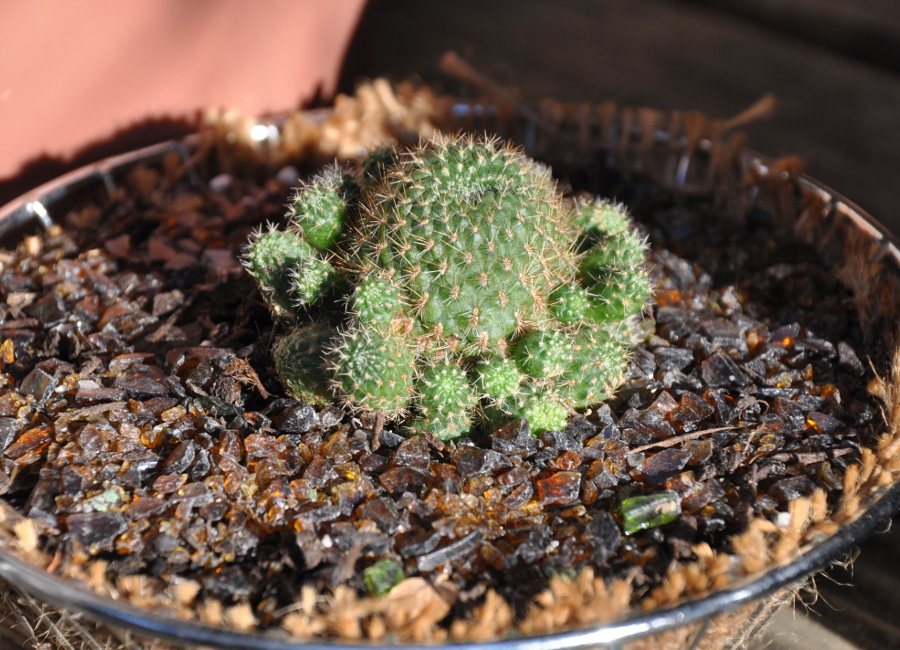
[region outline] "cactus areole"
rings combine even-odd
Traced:
[[[287,390],[300,400],[322,403],[336,396],[350,406],[404,419],[407,429],[449,439],[465,435],[479,422],[527,417],[534,433],[564,428],[569,409],[586,407],[606,399],[622,382],[630,344],[629,319],[639,313],[652,291],[644,263],[645,246],[620,206],[601,201],[577,203],[562,196],[547,169],[507,145],[465,138],[433,140],[407,151],[378,150],[354,168],[330,167],[295,192],[288,227],[259,232],[249,245],[245,262],[271,309],[288,330],[275,351],[276,367]]]

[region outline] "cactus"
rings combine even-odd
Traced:
[[[565,370],[567,363],[572,351],[567,335],[560,330],[536,330],[523,336],[515,347],[515,361],[520,370],[527,375],[535,378],[554,377],[562,374]]]
[[[274,358],[277,372],[286,388],[294,397],[315,405],[323,406],[330,402],[332,397],[329,390],[330,376],[325,367],[326,352],[335,334],[334,330],[326,324],[318,324],[299,327],[295,329],[282,339],[275,351]]]
[[[501,356],[493,356],[477,361],[474,370],[476,379],[475,384],[478,390],[483,394],[488,395],[495,399],[500,399],[510,397],[518,391],[523,379],[523,375],[514,362]]]
[[[275,315],[283,319],[293,319],[296,314],[295,310],[297,301],[293,294],[292,280],[301,266],[313,262],[316,258],[316,250],[295,232],[271,229],[256,234],[244,262],[245,267],[258,283],[261,293]]]
[[[565,427],[567,419],[567,410],[561,397],[557,394],[549,393],[536,385],[530,385],[520,392],[507,399],[497,401],[488,411],[493,419],[504,418],[525,418],[529,421],[531,433],[540,433],[550,430],[560,430]]]
[[[340,236],[346,225],[352,221],[358,201],[358,186],[353,176],[335,165],[326,169],[305,186],[296,190],[291,212],[292,221],[301,231],[309,243],[321,251],[331,247]]]
[[[314,315],[322,323],[298,328],[283,339],[275,353],[277,369],[288,391],[301,399],[322,399],[325,383],[350,406],[399,418],[411,413],[411,428],[447,439],[467,434],[475,421],[526,416],[534,433],[564,427],[569,409],[587,407],[609,397],[622,381],[629,348],[629,318],[641,311],[652,290],[643,264],[645,247],[621,207],[607,202],[573,203],[561,197],[547,169],[506,145],[464,138],[431,141],[409,151],[381,150],[372,153],[354,169],[331,168],[297,191],[286,230],[262,233],[251,242],[245,263],[275,315],[290,326]],[[346,309],[340,310],[321,297],[335,293],[336,287],[346,290]]]
[[[404,341],[387,336],[375,330],[359,329],[347,332],[339,343],[332,351],[333,367],[337,388],[355,404],[385,414],[394,415],[405,410],[410,396],[415,375],[414,356]]]
[[[362,279],[357,285],[352,297],[351,308],[357,321],[361,324],[383,330],[390,328],[393,321],[402,312],[403,306],[399,289],[382,278],[375,276],[369,276]]]
[[[429,431],[442,439],[456,438],[468,432],[471,425],[471,411],[477,403],[478,397],[466,374],[459,366],[448,360],[442,360],[423,368],[417,384],[419,399],[418,406],[423,416],[418,423],[418,428]]]

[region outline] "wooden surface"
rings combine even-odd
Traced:
[[[900,3],[878,0],[683,0],[688,3],[711,6],[772,29],[782,35],[791,36],[855,59],[900,73]]]
[[[500,83],[517,87],[530,100],[551,97],[559,100],[597,102],[610,100],[662,108],[697,109],[713,117],[732,116],[769,91],[780,101],[775,116],[747,129],[750,146],[769,155],[799,154],[807,160],[809,173],[850,198],[900,233],[900,182],[900,75],[744,18],[697,2],[657,0],[492,0],[455,0],[372,0],[362,22],[350,66],[352,75],[387,75],[396,79],[417,75],[434,84],[447,80],[436,69],[442,52],[453,49]],[[896,20],[900,10],[885,2],[885,21]],[[877,15],[876,0],[866,0],[868,15]],[[822,5],[834,5],[836,0],[825,0]]]
[[[127,133],[139,139],[166,138],[188,131],[198,111],[206,107],[229,106],[250,114],[285,111],[318,92],[332,93],[346,45],[366,0],[257,0],[253,2],[158,0],[151,2],[123,2],[119,0],[29,0],[25,2],[0,2],[0,205],[28,188],[28,179],[38,183],[62,172],[73,158],[84,164],[99,141],[107,143],[107,152],[119,143],[110,142]],[[25,168],[25,183],[12,181]]]

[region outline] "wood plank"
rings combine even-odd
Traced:
[[[900,72],[900,4],[883,0],[792,0],[788,2],[781,0],[682,0],[689,3],[707,5],[758,23],[782,33],[894,72]]]
[[[569,0],[550,3],[537,0],[460,0],[450,3],[415,0],[375,1],[362,28],[366,45],[359,71],[370,76],[389,75],[397,79],[417,75],[430,82],[445,83],[436,66],[441,53],[452,48],[496,80],[519,88],[532,101],[547,96],[566,101],[601,102],[610,99],[662,108],[696,109],[716,118],[733,115],[767,92],[774,92],[780,103],[774,118],[747,129],[752,147],[770,155],[799,154],[808,160],[808,172],[870,211],[896,232],[900,232],[900,189],[897,180],[900,163],[900,77],[776,33],[771,30],[706,7],[662,0]]]

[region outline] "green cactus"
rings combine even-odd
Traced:
[[[559,330],[536,330],[525,335],[515,346],[515,359],[518,366],[525,375],[537,378],[551,377],[561,375],[564,371],[571,354],[569,338],[565,333]]]
[[[586,203],[580,202],[572,207],[572,218],[583,239],[595,239],[628,233],[631,228],[624,206],[601,199]]]
[[[458,365],[446,360],[424,367],[417,383],[419,398],[419,408],[423,415],[418,426],[433,433],[442,439],[451,439],[467,433],[471,425],[471,411],[478,401],[478,396],[465,373]]]
[[[629,348],[625,343],[629,337],[629,329],[621,322],[617,325],[611,325],[604,327],[586,326],[571,335],[570,342],[572,353],[567,367],[557,387],[558,394],[565,403],[575,408],[583,408],[607,399],[623,381]]]
[[[403,309],[400,290],[385,279],[375,276],[369,276],[362,279],[357,285],[352,298],[351,309],[357,321],[361,324],[383,330],[390,328],[395,318],[402,313]]]
[[[244,262],[246,268],[258,283],[261,293],[276,316],[285,319],[294,319],[297,299],[294,295],[292,279],[302,265],[313,263],[317,254],[315,249],[292,230],[283,231],[271,229],[256,234]]]
[[[351,403],[375,411],[393,415],[404,411],[411,396],[415,373],[414,356],[404,341],[389,337],[377,331],[364,329],[345,332],[341,341],[332,351],[333,370],[338,387]]]
[[[327,261],[318,257],[314,257],[300,263],[295,267],[290,285],[293,299],[298,306],[306,306],[312,304],[328,292],[330,288],[339,283],[341,277],[338,271]]]
[[[606,202],[570,203],[557,191],[548,170],[504,144],[460,139],[431,141],[409,151],[377,150],[349,171],[333,167],[298,191],[287,230],[266,232],[251,243],[246,262],[274,313],[287,322],[301,320],[313,311],[346,331],[340,336],[302,328],[284,338],[274,356],[285,388],[298,397],[321,396],[325,381],[348,405],[397,417],[413,411],[412,428],[446,439],[466,434],[477,420],[527,416],[535,433],[564,426],[569,408],[583,408],[609,397],[621,382],[630,343],[629,317],[639,313],[650,294],[650,281],[643,266],[644,243],[631,228],[623,208]],[[347,289],[347,311],[327,310],[331,302],[319,299],[337,286]],[[313,372],[307,365],[318,354],[323,361]]]
[[[296,190],[291,213],[292,221],[301,231],[309,243],[322,251],[331,247],[339,237],[348,223],[352,221],[358,201],[359,188],[355,179],[351,174],[335,165],[327,168],[307,185]]]
[[[563,324],[575,324],[581,322],[591,305],[591,298],[586,289],[579,285],[563,285],[550,294],[550,312]]]
[[[495,355],[478,361],[475,365],[475,386],[482,394],[490,396],[494,399],[500,399],[510,397],[516,393],[523,380],[523,375],[516,366],[515,362],[498,355]]]
[[[534,384],[528,386],[522,391],[508,398],[496,401],[485,410],[491,420],[500,422],[516,418],[525,418],[529,421],[531,433],[537,434],[550,430],[560,430],[565,427],[568,414],[562,398],[557,392],[547,390]]]
[[[323,406],[331,402],[332,396],[329,390],[330,376],[326,368],[327,351],[331,346],[336,333],[333,328],[326,324],[318,324],[299,327],[290,332],[275,349],[274,359],[277,371],[288,392],[297,398],[312,404]]]
[[[383,148],[372,151],[362,160],[360,165],[364,184],[369,184],[380,181],[383,177],[386,170],[397,162],[398,158],[398,152],[391,148]]]

